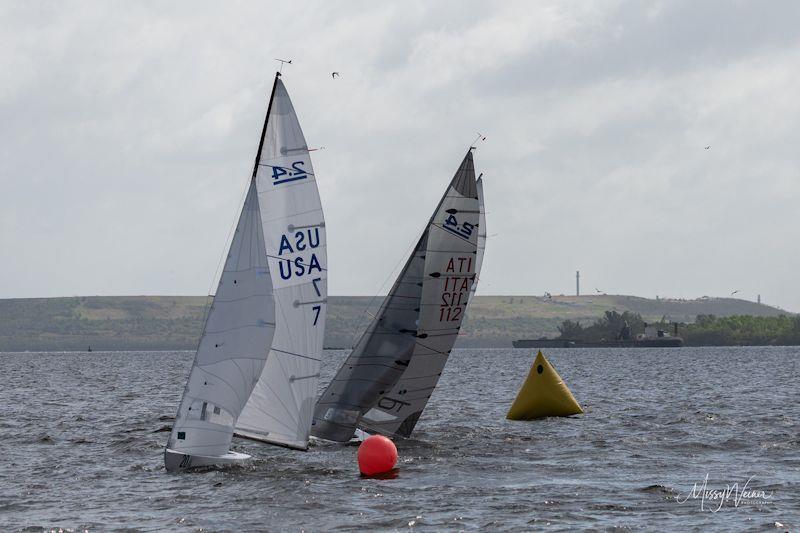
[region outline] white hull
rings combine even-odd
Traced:
[[[167,471],[174,472],[186,470],[200,467],[240,463],[251,458],[251,455],[230,451],[224,455],[216,456],[190,455],[175,451],[167,448],[165,451],[165,466]]]

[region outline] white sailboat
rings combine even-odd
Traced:
[[[210,310],[165,452],[165,467],[170,471],[202,466],[236,463],[250,456],[229,450],[234,433],[267,442],[299,448],[307,447],[321,356],[327,298],[327,260],[324,218],[308,148],[280,74],[276,74],[250,185]]]
[[[479,223],[479,202],[471,148],[467,153],[408,260],[373,321],[319,399],[315,410],[312,434],[319,439],[346,442],[353,436],[357,428],[386,435],[407,437],[411,433],[437,382],[457,337],[476,276]]]

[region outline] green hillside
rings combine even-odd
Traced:
[[[96,350],[194,349],[201,329],[207,297],[136,296],[80,297],[25,299],[0,299],[0,351],[41,350],[86,350],[89,345]],[[591,322],[607,310],[628,311],[640,314],[645,320],[654,321],[665,317],[671,321],[691,322],[699,314],[722,316],[740,315],[773,316],[788,313],[772,307],[730,298],[709,298],[693,300],[653,300],[631,296],[599,295],[595,296],[555,296],[551,299],[531,296],[478,296],[470,309],[459,339],[459,346],[509,346],[513,339],[557,335],[556,327],[565,319]],[[329,300],[325,346],[330,347],[350,347],[366,326],[382,298],[333,296]]]

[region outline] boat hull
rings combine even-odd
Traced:
[[[164,455],[166,471],[175,472],[187,470],[195,468],[219,465],[237,464],[252,458],[250,455],[231,451],[225,454],[217,456],[212,456],[194,455],[186,454],[167,448]]]

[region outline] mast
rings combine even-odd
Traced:
[[[252,174],[253,181],[256,177],[260,161],[270,115],[274,99],[277,83],[281,76],[281,72],[276,72],[267,108],[259,144],[255,158],[254,166]]]

